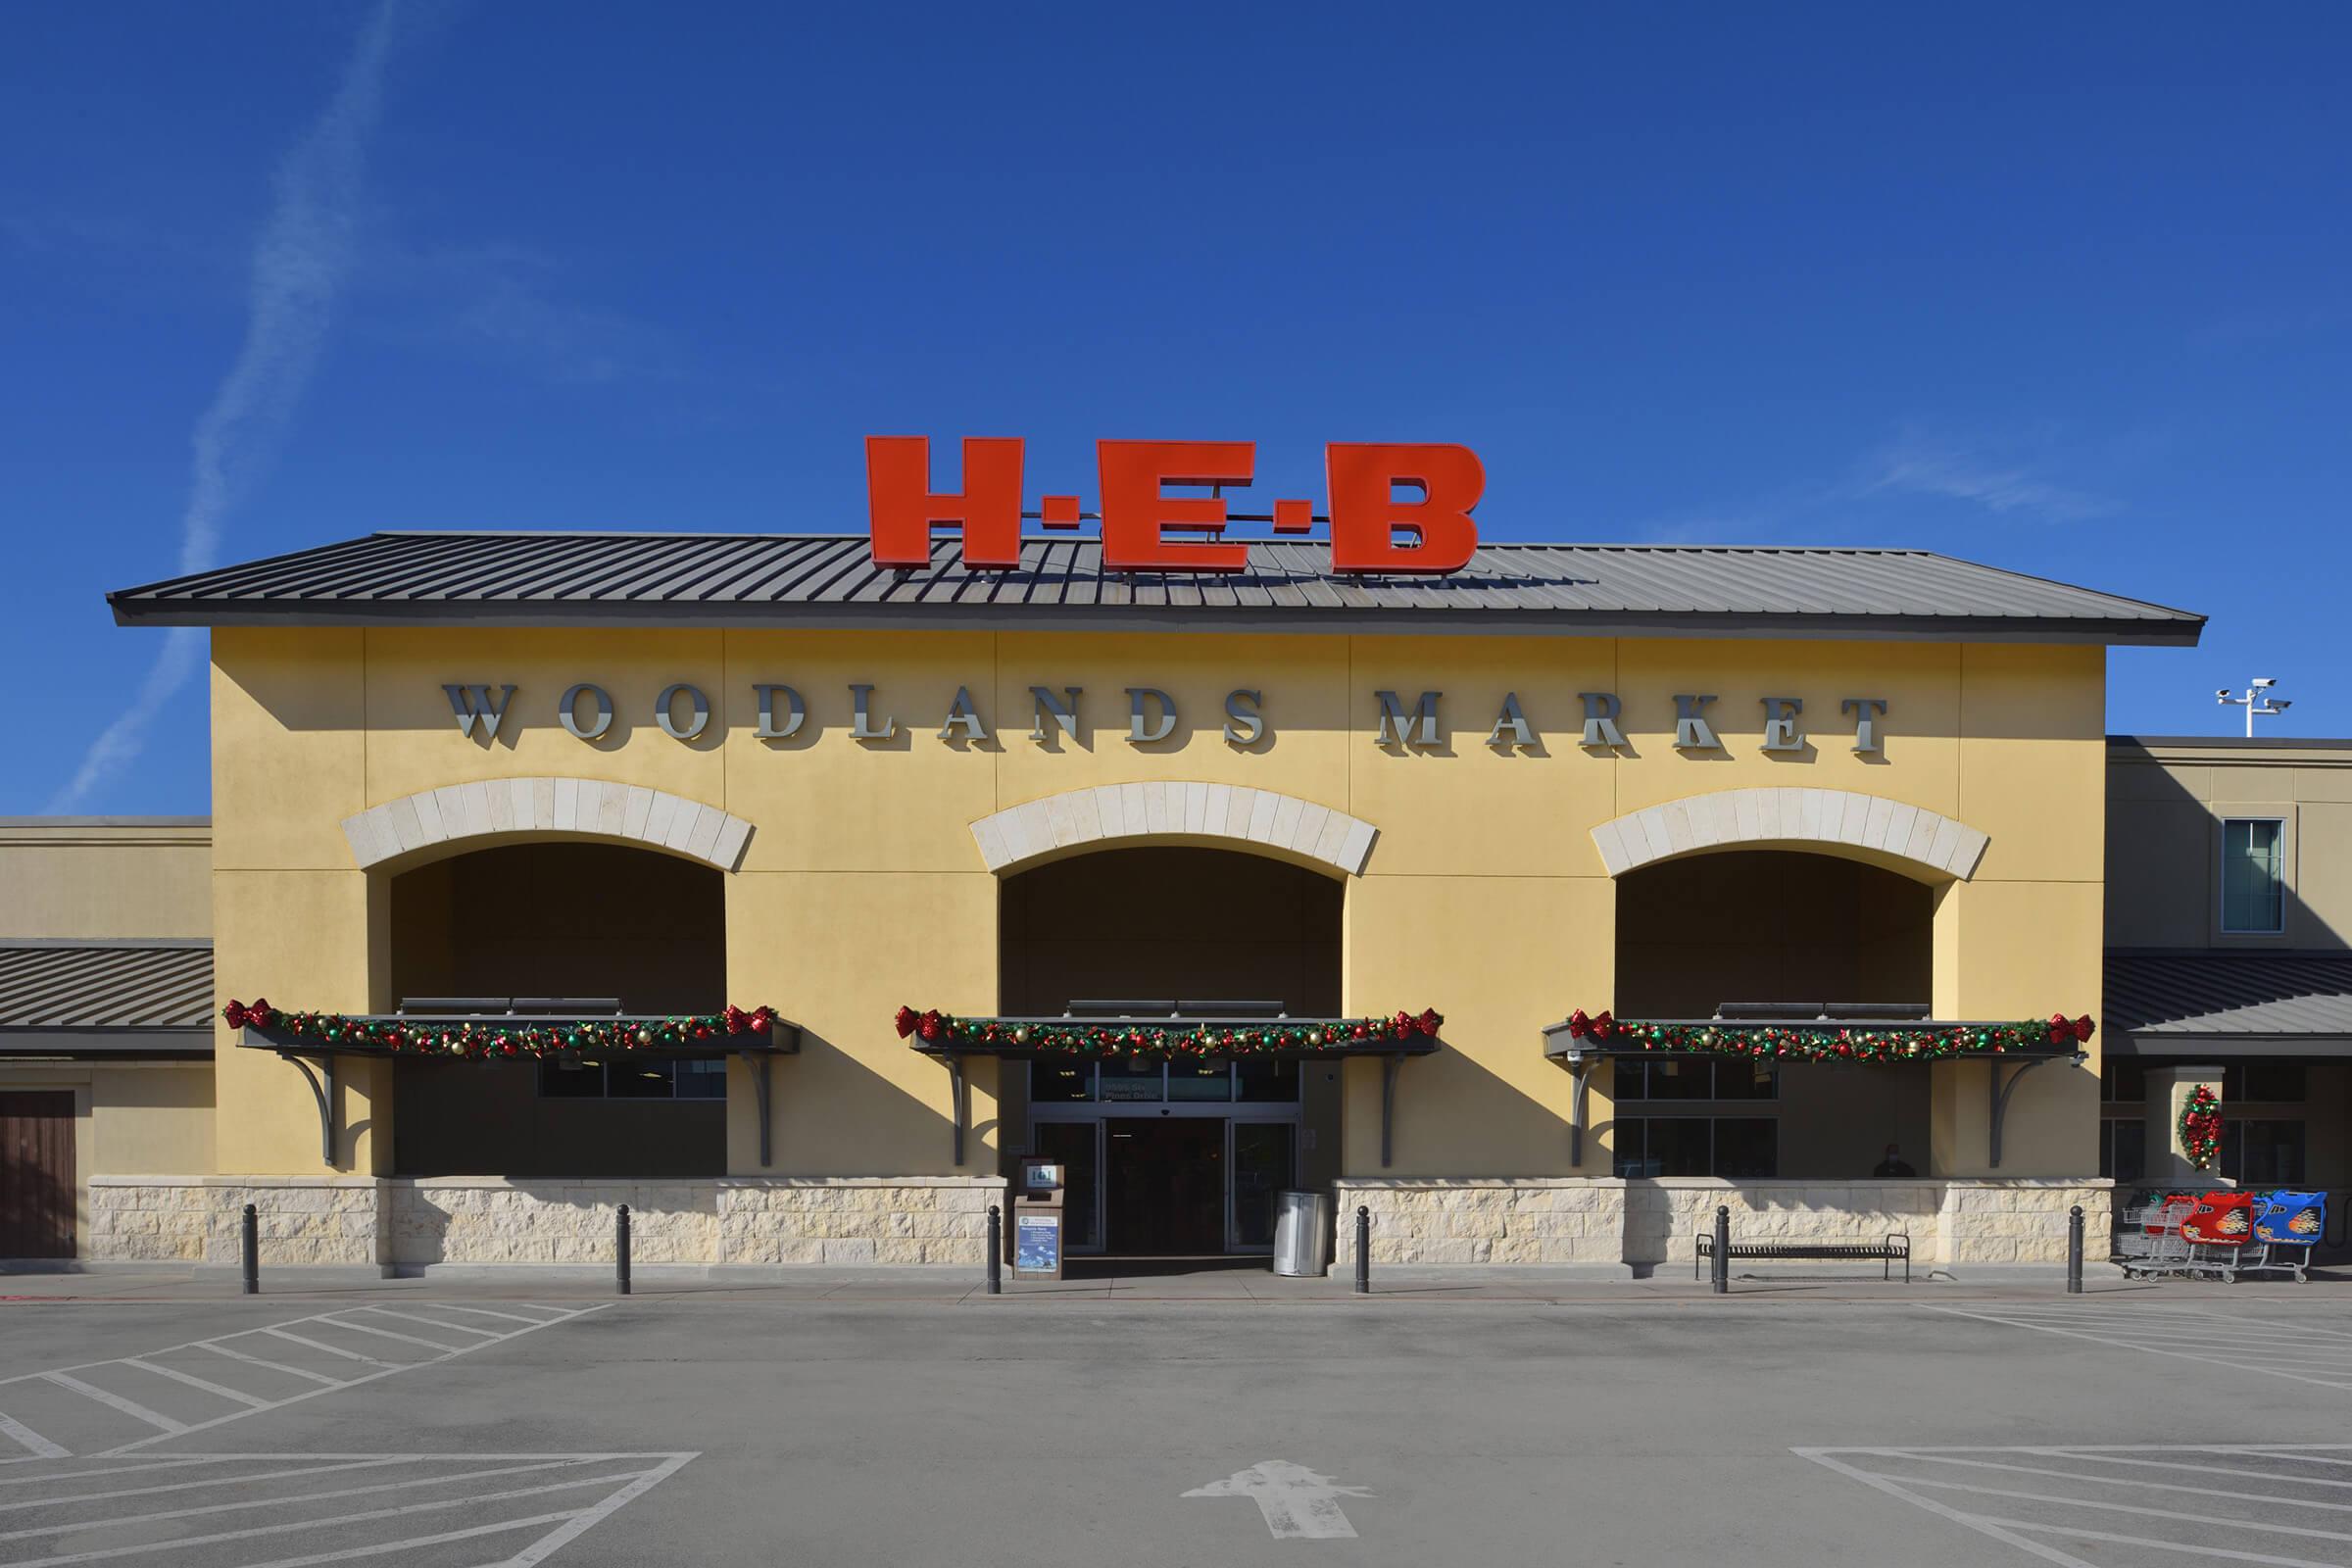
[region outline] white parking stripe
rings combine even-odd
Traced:
[[[246,1394],[171,1367],[137,1358],[125,1358],[122,1364],[155,1374],[209,1393],[254,1409],[268,1408],[273,1401]]]
[[[2267,1565],[2277,1568],[2338,1568],[2337,1564],[2220,1547],[2169,1542],[2155,1539],[2095,1531],[2076,1526],[2056,1525],[1981,1515],[1960,1515],[1964,1519],[1982,1528],[1997,1527],[2060,1535],[2082,1540],[2157,1549]]]
[[[241,1456],[234,1455],[203,1455],[178,1457],[92,1470],[72,1471],[73,1479],[79,1480],[100,1476],[122,1474],[230,1462]],[[53,1485],[59,1479],[54,1472],[41,1475],[0,1478],[0,1485]],[[72,1457],[69,1453],[52,1457]]]
[[[319,1373],[287,1364],[270,1360],[231,1347],[223,1341],[198,1342],[197,1348],[245,1362],[326,1386],[338,1386],[344,1381]]]
[[[2099,1566],[1995,1525],[1982,1516],[1969,1514],[1937,1500],[1909,1493],[1889,1481],[1831,1456],[1828,1450],[1797,1448],[1796,1453],[1913,1505],[1973,1528],[2063,1568],[2095,1568]]]
[[[352,1322],[347,1318],[330,1316],[319,1321],[335,1327],[416,1346],[447,1353],[457,1351],[460,1347],[369,1325]]]
[[[159,1428],[168,1434],[180,1434],[189,1430],[187,1425],[121,1396],[62,1372],[41,1374],[46,1380],[101,1402]]]
[[[32,1454],[39,1457],[52,1458],[69,1456],[70,1450],[57,1445],[3,1412],[0,1412],[0,1436],[4,1436],[30,1450]]]
[[[671,1455],[662,1464],[599,1503],[580,1513],[573,1521],[512,1557],[497,1568],[531,1568],[601,1521],[675,1473],[697,1455],[687,1453]]]
[[[543,1514],[507,1523],[478,1526],[387,1544],[275,1560],[255,1565],[250,1568],[312,1568],[316,1565],[380,1555],[514,1531],[546,1524],[579,1520],[588,1510],[569,1510]],[[524,1561],[517,1556],[489,1567],[500,1568]]]
[[[2352,1534],[2200,1513],[2159,1509],[2141,1503],[2120,1502],[2011,1490],[1913,1477],[1903,1480],[1906,1486],[2058,1504],[2063,1506],[2129,1513],[2143,1519],[2163,1519],[2234,1530],[2352,1544]]]
[[[2166,1461],[2133,1456],[2104,1454],[2082,1450],[2063,1450],[2052,1448],[2026,1448],[2019,1451],[2076,1460],[2136,1465],[2141,1467],[2191,1472],[2204,1475],[2229,1475],[2276,1481],[2283,1479],[2278,1473],[2215,1465]],[[2120,1477],[2078,1477],[2106,1485],[2179,1487],[2180,1483],[2166,1480],[2134,1481]],[[2293,1478],[2295,1485],[2352,1489],[2352,1482],[2311,1477]],[[1938,1455],[1938,1462],[1973,1464],[1984,1461],[1961,1460]]]
[[[450,1323],[433,1318],[372,1305],[358,1309],[402,1320],[488,1339],[503,1338],[502,1331],[481,1329],[466,1325]]]
[[[0,1502],[0,1512],[203,1489],[218,1490],[244,1478],[232,1477],[225,1480],[216,1475],[195,1480],[66,1496],[44,1496],[22,1501]],[[296,1480],[328,1473],[420,1462],[413,1455],[357,1460],[271,1472],[270,1480]],[[99,1471],[46,1479],[75,1481],[109,1472]],[[131,1466],[131,1470],[166,1468],[162,1466]]]
[[[437,1499],[314,1520],[303,1520],[139,1544],[102,1548],[26,1560],[15,1568],[56,1568],[60,1565],[125,1556],[147,1552],[304,1531],[319,1531],[337,1527],[567,1491],[626,1480],[629,1473],[619,1475],[593,1477],[497,1493]]]
[[[394,1369],[398,1365],[377,1359],[275,1327],[253,1331],[270,1335],[346,1359],[360,1362],[372,1367]]]
[[[2308,1377],[2274,1364],[2221,1355],[2175,1349],[2147,1348],[2127,1340],[2119,1340],[2078,1329],[2052,1326],[2046,1323],[1984,1311],[1970,1311],[1956,1306],[1927,1306],[1928,1310],[2074,1338],[2117,1349],[2128,1349],[2225,1366],[2236,1371],[2248,1371],[2315,1386],[2343,1390],[2352,1389],[2352,1381]]]
[[[476,1470],[451,1475],[446,1473],[352,1488],[269,1498],[244,1499],[133,1515],[110,1515],[99,1523],[109,1528],[277,1506],[304,1505],[346,1497],[377,1494],[423,1486],[439,1486],[480,1478],[539,1471],[600,1461],[565,1458]],[[74,1533],[93,1528],[93,1521],[84,1520],[0,1533],[0,1542]]]
[[[430,1302],[437,1310],[460,1312],[495,1318],[516,1323],[538,1326],[554,1320],[547,1318],[446,1302]]]

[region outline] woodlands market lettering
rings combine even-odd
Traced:
[[[1422,690],[1409,705],[1394,691],[1380,690],[1374,744],[1398,751],[1440,747],[1442,691]],[[449,683],[442,686],[461,735],[494,742],[519,689],[515,684]],[[609,691],[591,681],[569,686],[557,702],[555,717],[566,733],[594,743],[611,731],[616,711]],[[663,734],[682,742],[696,741],[709,727],[712,708],[706,692],[689,682],[673,682],[657,696],[653,717]],[[753,683],[757,711],[756,740],[785,740],[800,734],[808,718],[806,699],[789,683]],[[1128,742],[1143,745],[1167,740],[1180,722],[1177,701],[1163,689],[1127,686]],[[1609,692],[1582,692],[1580,747],[1612,754],[1627,747],[1621,698]],[[1031,740],[1044,744],[1053,729],[1078,740],[1082,687],[1031,686]],[[1718,700],[1714,694],[1675,694],[1675,749],[1689,754],[1727,750],[1708,711]],[[1801,696],[1763,697],[1763,753],[1801,754],[1811,745],[1802,726],[1805,703]],[[1253,746],[1268,733],[1262,691],[1237,687],[1222,702],[1222,739],[1239,749]],[[1853,720],[1851,751],[1866,756],[1883,752],[1881,724],[1890,706],[1885,698],[1849,697],[1839,700],[1838,713]],[[1484,743],[1502,753],[1538,747],[1537,732],[1514,692],[1506,693]],[[875,711],[873,683],[850,683],[851,739],[887,742],[900,732],[896,717]],[[936,736],[943,741],[986,742],[993,734],[964,685],[958,687]]]

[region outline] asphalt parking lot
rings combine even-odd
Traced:
[[[241,1299],[203,1289],[106,1292],[102,1279],[0,1307],[0,1564],[474,1564],[1287,1563],[1317,1555],[1364,1562],[2088,1564],[2352,1562],[2352,1318],[2341,1287],[2153,1287],[2069,1298],[2046,1290],[1850,1290],[1748,1281],[1728,1299],[1687,1290],[1421,1294],[1268,1300],[1212,1290],[939,1300],[916,1285],[793,1291],[684,1289],[618,1299],[586,1288],[396,1286]]]

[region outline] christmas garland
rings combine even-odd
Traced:
[[[2208,1169],[2219,1155],[2224,1126],[2220,1098],[2209,1084],[2196,1084],[2184,1103],[2178,1119],[2178,1131],[2185,1157],[2197,1170]]]
[[[1335,1054],[1375,1043],[1435,1036],[1445,1020],[1433,1008],[1414,1015],[1400,1011],[1390,1017],[1305,1022],[1272,1021],[1214,1025],[1100,1020],[1018,1022],[990,1018],[962,1018],[933,1009],[920,1012],[903,1005],[893,1020],[900,1038],[918,1037],[922,1045],[999,1046],[1049,1054],[1087,1056],[1165,1056],[1177,1058]]]
[[[1794,1061],[1850,1060],[1870,1062],[1947,1059],[2089,1041],[2095,1029],[2087,1015],[2072,1021],[2057,1013],[2045,1021],[1965,1025],[1883,1026],[1861,1029],[1820,1024],[1668,1023],[1614,1019],[1606,1010],[1591,1017],[1580,1008],[1567,1020],[1571,1039],[1617,1039],[1644,1050]]]
[[[259,999],[251,1004],[230,1001],[221,1014],[231,1028],[251,1027],[347,1048],[381,1051],[387,1054],[446,1056],[476,1059],[571,1057],[582,1054],[687,1048],[727,1037],[768,1034],[777,1016],[765,1005],[748,1012],[731,1005],[719,1013],[648,1019],[606,1018],[528,1020],[509,1017],[438,1019],[280,1010]]]

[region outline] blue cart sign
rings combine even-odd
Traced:
[[[1062,1213],[1058,1208],[1015,1212],[1014,1271],[1016,1276],[1059,1277],[1062,1257]]]

